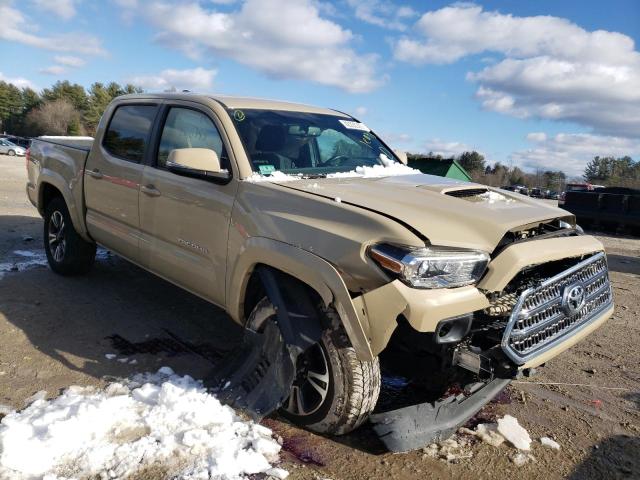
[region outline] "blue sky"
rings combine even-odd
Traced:
[[[172,88],[277,98],[331,107],[352,113],[400,149],[455,154],[468,149],[480,150],[488,159],[533,169],[563,169],[571,175],[579,174],[592,155],[631,155],[640,160],[640,1],[489,1],[470,3],[357,0],[199,0],[0,0],[0,48],[6,60],[0,68],[0,79],[41,89],[62,78],[88,86],[95,81],[133,82],[150,91]]]

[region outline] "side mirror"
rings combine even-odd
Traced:
[[[217,154],[214,150],[202,148],[184,148],[172,150],[169,154],[166,165],[169,171],[180,175],[214,181],[229,180],[230,176],[229,171],[221,169],[219,159]]]
[[[407,166],[408,162],[407,152],[404,151],[394,150],[394,154],[398,157],[403,164]]]

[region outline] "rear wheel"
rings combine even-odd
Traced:
[[[280,411],[283,416],[295,423],[320,433],[339,435],[348,433],[362,424],[373,410],[379,397],[381,377],[378,357],[371,362],[358,360],[357,356],[346,335],[342,330],[331,332],[325,331],[320,341],[298,356],[296,363],[296,374],[289,397],[285,401]],[[265,321],[274,320],[276,315],[274,307],[265,296],[256,306],[250,316],[248,326],[258,331]],[[331,310],[326,310],[322,313],[328,316],[337,315]],[[328,322],[333,325],[333,318]]]
[[[50,201],[45,210],[44,233],[44,245],[49,265],[54,272],[63,275],[74,275],[88,272],[93,264],[96,251],[96,245],[86,241],[78,234],[73,226],[66,204],[61,197],[56,197]]]

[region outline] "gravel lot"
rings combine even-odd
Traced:
[[[101,385],[115,378],[168,365],[178,373],[203,378],[213,369],[213,360],[237,341],[239,331],[223,312],[103,250],[92,272],[85,277],[61,279],[42,265],[42,221],[25,196],[24,158],[0,156],[0,264],[19,264],[21,271],[0,272],[0,403],[20,407],[35,391],[46,390],[52,397],[70,385]],[[511,460],[514,450],[504,445],[498,448],[477,441],[469,447],[472,457],[451,463],[430,457],[421,451],[394,455],[385,452],[368,427],[342,438],[324,438],[296,428],[275,416],[263,422],[285,439],[284,467],[291,472],[291,479],[448,478],[640,478],[640,290],[640,239],[597,234],[607,248],[617,308],[613,319],[586,340],[552,361],[536,377],[513,383],[504,396],[481,412],[483,419],[505,414],[516,416],[534,439],[549,435],[561,445],[559,452],[534,443],[532,454],[537,459],[518,468]],[[105,359],[110,352],[138,360],[135,365]],[[161,478],[151,472],[147,478]]]

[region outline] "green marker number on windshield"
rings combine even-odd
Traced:
[[[241,110],[235,110],[234,113],[234,119],[239,122],[241,122],[245,119],[245,115],[243,111]]]

